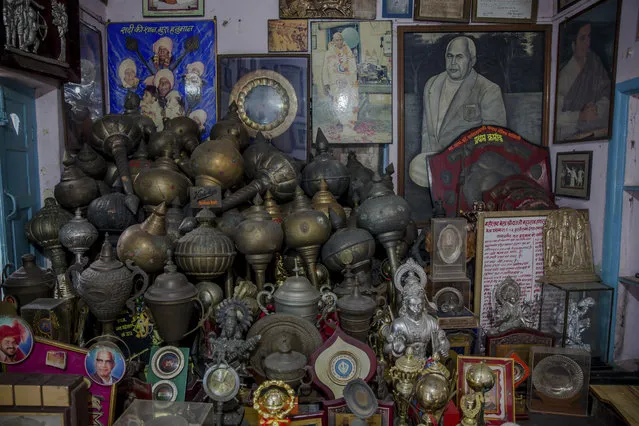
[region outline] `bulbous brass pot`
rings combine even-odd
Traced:
[[[229,137],[225,137],[220,139],[208,141],[196,147],[191,155],[190,166],[191,171],[195,176],[195,180],[196,186],[208,186],[219,185],[224,189],[230,188],[240,181],[244,172],[244,160],[238,149],[237,143]]]
[[[275,199],[281,202],[289,201],[294,198],[296,188],[299,184],[300,178],[300,171],[297,163],[266,141],[260,132],[255,142],[245,150],[243,155],[245,171],[248,178],[253,180],[248,184],[223,200],[223,210],[228,210],[253,198],[256,194],[261,193],[265,190],[270,190]]]
[[[164,129],[173,132],[175,135],[178,146],[191,154],[200,142],[200,135],[199,126],[195,121],[188,117],[184,116],[176,117],[169,120],[164,123]]]
[[[323,213],[330,218],[329,211],[331,210],[345,221],[346,221],[346,214],[344,209],[337,201],[333,195],[328,189],[328,185],[323,178],[320,181],[319,191],[316,191],[311,201],[313,209]]]
[[[245,255],[247,262],[251,264],[256,274],[256,284],[259,290],[262,290],[265,280],[265,271],[272,258],[274,253],[280,250],[284,237],[282,226],[278,223],[272,221],[270,214],[266,211],[262,205],[262,201],[258,194],[253,206],[244,212],[245,220],[239,223],[236,228],[233,237],[237,248],[241,253]]]
[[[143,223],[131,226],[124,231],[119,237],[117,245],[117,252],[118,258],[122,261],[132,260],[138,266],[148,274],[154,274],[162,271],[167,258],[167,251],[170,245],[170,241],[166,233],[165,221],[165,217],[167,210],[167,206],[164,202],[159,205]]]
[[[82,207],[86,208],[90,202],[99,196],[99,190],[96,181],[92,178],[84,174],[80,168],[76,166],[74,159],[65,151],[63,163],[65,168],[62,173],[60,182],[54,188],[54,195],[59,204],[64,208],[73,212],[77,208]]]
[[[297,187],[296,194],[291,213],[285,218],[283,224],[286,243],[289,248],[297,250],[302,256],[305,262],[310,280],[314,284],[316,288],[320,288],[318,278],[315,272],[315,267],[321,246],[329,239],[331,231],[331,225],[328,218],[323,213],[313,210],[308,199],[301,188]]]
[[[125,206],[126,197],[123,193],[114,192],[97,198],[90,203],[87,212],[87,220],[95,226],[100,233],[109,233],[110,242],[117,245],[117,240],[122,232],[129,227],[138,223],[138,218]]]
[[[228,110],[225,116],[214,124],[211,129],[209,136],[210,140],[218,139],[229,136],[237,140],[239,149],[242,150],[248,145],[249,139],[249,135],[238,114],[238,108],[236,103],[234,100],[229,106]]]
[[[184,205],[188,202],[189,196],[188,192],[191,182],[189,178],[179,171],[178,166],[169,158],[164,156],[155,160],[151,168],[142,170],[134,182],[134,190],[147,210],[163,202],[169,203],[177,199],[180,205]]]
[[[208,208],[204,208],[195,216],[199,226],[180,238],[175,245],[175,260],[179,268],[189,277],[196,281],[207,281],[224,274],[232,264],[236,254],[235,245],[231,239],[213,226],[215,216]]]
[[[86,175],[98,180],[103,179],[107,171],[107,164],[105,159],[86,143],[84,143],[81,148],[76,157],[76,164]]]
[[[6,264],[3,273],[2,290],[5,297],[12,296],[17,300],[19,308],[29,303],[38,298],[47,298],[52,296],[54,287],[56,283],[56,277],[51,270],[45,270],[36,265],[34,254],[28,253],[22,255],[22,266],[7,277],[6,274],[9,268],[13,266],[12,264]]]

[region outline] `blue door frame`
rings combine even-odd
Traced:
[[[605,283],[615,289],[612,307],[608,356],[608,362],[613,362],[615,327],[616,329],[617,290],[619,282],[619,274],[621,247],[625,171],[626,165],[626,151],[628,128],[628,113],[630,96],[639,92],[639,78],[637,78],[617,84],[615,90],[613,125],[613,134],[608,146],[608,158],[606,184],[606,198],[602,255],[602,278]]]

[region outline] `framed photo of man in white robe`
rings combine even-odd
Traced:
[[[431,217],[432,205],[427,157],[442,151],[468,130],[485,125],[493,125],[508,128],[533,144],[548,145],[551,27],[546,25],[523,25],[450,26],[398,26],[398,83],[400,112],[399,116],[398,189],[411,206],[413,218],[418,224],[423,224]]]
[[[585,9],[560,24],[557,69],[557,78],[555,102],[554,138],[552,143],[567,143],[609,139],[612,134],[612,115],[614,100],[617,49],[621,0],[605,0]]]

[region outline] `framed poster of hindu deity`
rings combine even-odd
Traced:
[[[598,2],[561,23],[559,27],[559,43],[558,47],[556,97],[554,128],[554,143],[562,143],[609,139],[612,134],[612,125],[618,37],[621,0],[608,0]]]
[[[186,115],[197,122],[202,132],[202,138],[206,140],[211,127],[216,121],[216,46],[217,42],[216,21],[214,19],[173,22],[134,22],[112,23],[107,24],[109,105],[110,113],[123,113],[126,97],[135,94],[140,98],[139,108],[141,113],[154,121],[158,131],[163,130],[163,120]]]
[[[392,26],[391,20],[362,21],[361,20],[311,22],[312,92],[313,105],[312,112],[313,140],[315,140],[318,128],[322,129],[330,144],[379,143],[387,144],[392,143],[392,120],[393,116],[392,101]]]
[[[514,325],[518,320],[531,321],[527,324],[521,323],[520,327],[538,328],[539,322],[539,309],[542,286],[537,282],[544,274],[543,228],[550,210],[538,211],[504,211],[480,213],[478,217],[474,291],[474,311],[479,317],[480,326],[487,330],[498,330],[507,321]],[[510,308],[510,312],[525,312],[527,308],[532,311],[529,316],[518,318],[506,318],[494,315],[495,311],[506,312]],[[497,297],[499,289],[514,289],[511,293],[519,297],[509,298]]]

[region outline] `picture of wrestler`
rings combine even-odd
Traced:
[[[33,346],[33,339],[31,331],[27,323],[20,318],[4,316],[0,318],[0,363],[7,364],[16,364],[21,362],[29,356]]]

